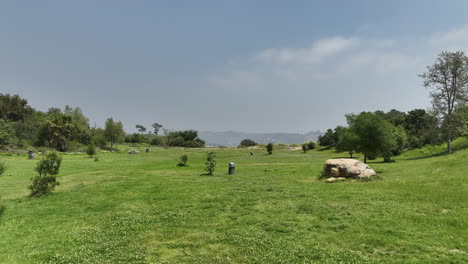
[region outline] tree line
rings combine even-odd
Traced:
[[[318,138],[320,146],[335,147],[337,151],[349,153],[351,158],[357,151],[364,155],[364,161],[378,157],[383,157],[385,162],[391,161],[392,156],[398,155],[405,149],[414,149],[430,144],[439,144],[447,141],[447,153],[452,152],[451,142],[453,138],[468,135],[468,58],[463,51],[452,52],[444,51],[437,58],[434,64],[427,67],[427,71],[418,76],[422,78],[424,86],[430,90],[431,108],[427,111],[423,109],[416,109],[406,113],[393,109],[388,112],[381,111],[369,112],[363,112],[357,115],[353,114],[346,115],[348,127],[338,126],[334,129],[328,129],[326,133]]]
[[[18,95],[0,94],[0,148],[7,149],[33,147],[43,147],[52,148],[62,152],[73,150],[81,147],[93,145],[103,149],[113,149],[115,144],[124,142],[143,143],[161,146],[203,147],[206,143],[198,137],[198,132],[194,130],[174,131],[163,129],[164,135],[159,135],[162,125],[158,123],[152,123],[153,131],[148,132],[144,126],[138,124],[136,127],[140,133],[126,134],[122,121],[116,121],[112,118],[107,119],[103,128],[91,127],[87,118],[79,107],[71,107],[67,105],[63,110],[59,108],[51,108],[45,112],[34,109],[28,104],[27,100]]]

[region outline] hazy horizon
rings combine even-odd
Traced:
[[[292,2],[252,1],[221,2],[217,1],[98,1],[65,2],[61,1],[3,1],[0,6],[0,93],[18,94],[27,99],[32,107],[44,111],[50,107],[79,106],[90,119],[90,125],[102,126],[108,117],[123,121],[127,132],[136,131],[135,124],[141,124],[151,130],[150,124],[157,122],[170,129],[195,129],[201,131],[237,131],[253,133],[306,133],[345,124],[345,113],[396,109],[402,111],[429,107],[429,91],[424,88],[419,76],[442,50],[467,50],[468,36],[468,1],[436,1],[367,1],[296,1]],[[450,5],[450,16],[440,11]]]

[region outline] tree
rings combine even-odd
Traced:
[[[144,134],[142,133],[146,132],[146,128],[144,126],[140,125],[136,125],[136,127],[141,134]]]
[[[22,98],[18,95],[2,94],[0,92],[0,119],[5,119],[14,122],[22,120],[28,115],[32,113],[33,109],[29,106],[27,100]]]
[[[468,136],[468,105],[463,105],[465,106],[459,107],[457,108],[455,112],[454,117],[456,124],[458,134],[462,136]]]
[[[359,137],[349,129],[344,129],[341,134],[339,138],[338,142],[336,146],[336,150],[339,152],[348,152],[350,156],[350,158],[353,158],[353,155],[356,151],[358,149]]]
[[[438,126],[437,118],[433,116],[428,113],[423,109],[416,109],[409,111],[404,120],[403,125],[408,135],[408,146],[411,148],[416,148],[426,144],[434,144],[438,142],[439,134],[440,130]]]
[[[159,130],[164,126],[162,125],[157,123],[153,123],[152,126],[154,130],[154,134],[157,135],[158,135]]]
[[[123,131],[123,126],[122,122],[115,122],[112,118],[108,118],[105,123],[104,135],[106,139],[110,144],[110,146],[112,150],[114,144],[121,141],[125,134],[124,129]]]
[[[307,143],[303,143],[302,145],[302,149],[305,154],[308,150],[309,150],[308,145]]]
[[[273,151],[273,144],[272,143],[268,143],[266,147],[267,151],[268,154],[271,155]]]
[[[423,80],[425,87],[431,89],[432,107],[434,112],[440,119],[445,126],[447,145],[447,152],[452,153],[451,141],[455,130],[454,123],[454,119],[453,115],[458,106],[462,105],[468,101],[468,59],[463,51],[452,52],[444,51],[438,55],[438,57],[433,65],[427,67],[427,71],[424,73],[419,75]]]
[[[40,197],[49,194],[59,183],[56,179],[55,175],[59,173],[60,166],[61,166],[62,159],[57,153],[53,152],[46,155],[46,157],[39,161],[35,169],[40,175],[35,177],[32,180],[32,184],[28,187],[31,191],[30,196],[33,197]]]
[[[58,112],[49,116],[46,121],[44,133],[45,133],[49,136],[51,141],[55,143],[55,148],[60,151],[63,152],[67,150],[67,145],[70,138],[73,132],[77,128],[72,123],[71,117],[60,112]]]
[[[387,155],[384,157],[388,158],[387,154],[394,148],[396,141],[392,132],[394,127],[389,122],[374,114],[367,112],[363,112],[357,116],[349,116],[348,121],[350,124],[350,131],[354,133],[357,137],[355,150],[364,154],[364,161],[366,164],[368,156],[379,155]]]
[[[205,164],[206,166],[205,171],[207,171],[207,174],[211,176],[214,173],[216,165],[216,161],[215,158],[216,156],[214,152],[210,152],[208,153],[207,154],[207,160]]]
[[[308,149],[311,150],[315,149],[316,147],[316,143],[312,141],[311,141],[307,143]]]
[[[15,132],[13,128],[12,123],[4,119],[0,119],[0,146],[5,146],[13,144],[16,141]]]
[[[241,141],[239,145],[239,146],[248,147],[252,146],[256,146],[257,144],[256,142],[250,139],[245,139]]]
[[[334,138],[335,140],[335,136],[334,133],[332,129],[328,129],[324,135],[319,136],[318,140],[320,146],[324,146],[329,147],[334,145],[335,143]]]
[[[169,132],[166,138],[167,140],[167,145],[169,146],[173,146],[191,148],[203,147],[206,143],[198,137],[198,131],[194,130],[184,130],[182,131],[175,131]]]

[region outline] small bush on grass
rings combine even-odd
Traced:
[[[302,149],[305,154],[309,149],[308,146],[309,145],[305,143],[302,145]]]
[[[206,166],[205,171],[207,171],[207,175],[213,175],[216,166],[216,162],[215,158],[216,156],[214,152],[211,152],[207,153],[207,162],[205,164]]]
[[[89,156],[90,157],[94,156],[96,153],[96,149],[95,145],[91,144],[89,145],[88,146],[86,152]]]
[[[94,161],[97,162],[100,160],[99,156],[94,156]]]
[[[271,155],[273,151],[273,144],[271,143],[269,143],[266,147],[268,155]]]
[[[30,197],[39,197],[50,194],[50,193],[59,183],[56,179],[55,175],[59,173],[60,166],[61,166],[62,159],[57,153],[53,152],[46,155],[46,157],[39,161],[35,169],[38,173],[40,174],[32,179],[32,184],[28,188],[31,190]]]
[[[186,154],[182,154],[184,155],[180,156],[180,162],[176,165],[182,167],[187,166],[188,156]]]

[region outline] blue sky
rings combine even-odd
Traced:
[[[170,129],[233,130],[252,132],[305,132],[343,124],[345,113],[395,108],[403,111],[429,107],[428,91],[423,88],[418,77],[442,50],[466,50],[468,43],[468,1],[115,1],[58,1],[1,1],[0,6],[0,92],[18,94],[27,98],[34,107],[44,110],[52,106],[62,107],[67,104],[81,107],[94,124],[102,125],[108,116],[123,121],[129,132],[137,124],[149,125],[157,121]]]

